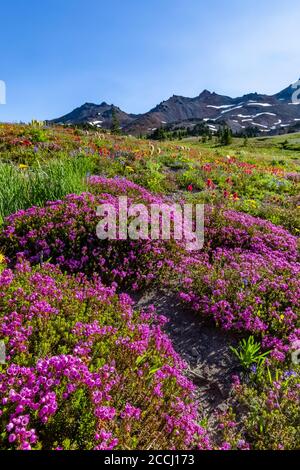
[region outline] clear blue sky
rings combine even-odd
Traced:
[[[7,87],[7,105],[0,105],[0,121],[7,120],[11,121],[53,118],[64,114],[85,102],[99,102],[105,101],[118,105],[127,112],[144,112],[172,94],[196,96],[205,88],[224,94],[237,96],[251,91],[275,93],[300,77],[300,4],[299,0],[167,0],[8,0],[0,3],[0,80],[5,80]]]

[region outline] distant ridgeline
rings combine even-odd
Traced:
[[[300,93],[300,80],[274,95],[268,95],[252,93],[236,98],[221,95],[205,90],[197,97],[191,98],[174,95],[167,100],[162,102],[145,114],[128,114],[117,107],[103,102],[99,104],[87,103],[60,118],[48,121],[48,123],[71,125],[86,125],[101,129],[112,129],[114,133],[119,133],[138,135],[152,135],[160,129],[173,132],[186,132],[190,135],[206,135],[215,134],[222,128],[229,127],[233,134],[249,136],[269,134],[280,134],[300,130],[300,101],[298,97]]]

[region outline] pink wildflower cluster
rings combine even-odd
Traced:
[[[19,264],[15,273],[6,268],[0,275],[1,294],[0,299],[0,335],[6,341],[7,363],[3,365],[0,374],[0,425],[4,432],[1,447],[11,449],[81,449],[148,448],[157,436],[161,436],[155,443],[161,448],[209,448],[210,444],[205,430],[198,425],[198,412],[192,384],[181,374],[185,366],[173,349],[171,342],[161,328],[166,319],[156,316],[153,307],[138,313],[134,310],[131,298],[125,294],[117,295],[115,287],[105,287],[97,275],[89,280],[82,274],[74,276],[62,274],[58,267],[46,264],[41,268],[32,268],[27,264]]]
[[[216,323],[225,329],[243,331],[259,335],[263,338],[262,343],[264,348],[273,350],[272,356],[280,361],[284,360],[286,352],[290,349],[290,345],[298,339],[300,334],[299,316],[300,312],[300,265],[296,238],[280,227],[275,226],[269,222],[233,211],[227,211],[221,215],[216,215],[212,212],[207,215],[205,245],[203,251],[188,258],[182,266],[177,266],[181,281],[180,298],[202,314],[213,317]]]
[[[147,203],[162,202],[161,198],[153,195],[143,188],[123,178],[108,179],[101,177],[91,177],[89,182],[92,193],[66,196],[65,200],[48,203],[45,208],[33,208],[16,213],[7,219],[0,243],[13,264],[19,256],[35,264],[50,258],[64,270],[71,272],[99,273],[105,283],[117,282],[121,287],[126,286],[133,290],[155,281],[168,285],[170,273],[177,274],[177,287],[179,274],[180,296],[182,300],[189,303],[198,311],[215,319],[216,323],[226,329],[234,329],[258,334],[263,337],[263,347],[272,349],[275,359],[283,360],[291,343],[299,338],[298,324],[300,301],[300,268],[297,239],[284,229],[264,220],[231,210],[222,211],[211,208],[206,211],[205,224],[205,241],[203,249],[188,256],[182,244],[174,240],[167,242],[160,240],[99,240],[96,235],[97,218],[95,208],[102,202],[109,202],[118,210],[118,200],[115,194],[127,194],[131,202],[143,201]],[[120,344],[126,344],[127,338],[119,338]]]
[[[59,265],[62,269],[72,273],[77,272],[84,272],[88,274],[95,272],[101,273],[102,279],[108,283],[115,281],[120,284],[136,288],[153,281],[165,268],[171,268],[175,265],[172,253],[172,240],[168,245],[161,240],[99,240],[95,229],[100,220],[96,213],[97,207],[103,203],[108,203],[115,207],[117,215],[119,210],[119,202],[116,196],[105,193],[94,195],[90,193],[84,193],[80,195],[68,195],[61,201],[50,202],[44,207],[35,207],[17,212],[7,218],[5,229],[0,237],[0,244],[13,264],[18,259],[25,259],[35,265],[51,258],[51,262]],[[162,202],[161,199],[150,196],[148,192],[143,191],[142,196],[145,203],[154,202]],[[113,180],[113,189],[124,188],[126,184],[120,179]],[[91,180],[95,186],[99,179],[103,187],[102,179],[95,178]],[[129,189],[139,187],[130,182]],[[137,200],[128,198],[129,205]]]
[[[199,422],[193,386],[182,373],[185,366],[173,349],[171,340],[161,331],[166,319],[156,315],[153,308],[136,313],[129,295],[117,293],[124,287],[134,290],[155,282],[177,289],[181,299],[202,315],[213,318],[216,324],[227,330],[235,330],[260,337],[263,349],[271,350],[271,360],[283,361],[292,344],[300,339],[300,265],[297,239],[284,229],[264,220],[234,211],[207,208],[205,219],[205,243],[202,250],[187,254],[182,244],[174,240],[99,240],[96,235],[97,216],[95,208],[103,202],[112,204],[118,210],[117,194],[127,195],[130,202],[158,203],[163,201],[134,183],[121,178],[92,177],[89,181],[89,193],[67,196],[61,201],[50,202],[44,207],[34,207],[7,217],[0,239],[0,246],[14,272],[7,268],[0,274],[1,300],[0,336],[6,340],[7,365],[2,368],[0,383],[1,423],[6,433],[4,447],[25,449],[34,448],[110,449],[119,448],[148,448],[152,441],[160,449],[212,448],[208,436]],[[229,435],[220,446],[224,449],[249,447],[242,435],[237,438],[233,419],[223,423]],[[265,402],[268,409],[276,409],[277,391],[268,390]],[[48,258],[56,266],[44,264]],[[61,270],[72,274],[62,274]]]

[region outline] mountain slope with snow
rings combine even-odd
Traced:
[[[291,129],[300,122],[300,105],[292,99],[296,90],[295,86],[291,85],[275,95],[269,95],[254,93],[247,94],[241,97],[233,98],[205,90],[197,97],[191,98],[174,95],[167,100],[162,102],[145,114],[137,115],[126,113],[117,107],[104,102],[99,105],[87,103],[68,114],[49,122],[67,124],[73,124],[88,123],[99,128],[109,129],[112,122],[113,109],[124,132],[134,134],[149,134],[159,127],[174,125],[186,127],[195,125],[200,120],[207,122],[217,129],[219,125],[226,124],[236,133],[243,133],[249,128],[253,128],[262,133],[278,133]]]

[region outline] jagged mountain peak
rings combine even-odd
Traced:
[[[199,95],[199,97],[204,97],[209,96],[215,94],[215,92],[213,92],[213,93],[206,89],[204,89]]]
[[[297,88],[299,88],[298,82],[299,83],[300,81],[300,77],[297,81],[291,84],[287,87],[278,93],[273,96],[280,100],[284,100],[286,101],[291,100],[293,94]]]
[[[158,127],[167,126],[191,126],[200,121],[209,122],[212,130],[217,130],[218,126],[227,123],[233,131],[241,133],[250,128],[254,128],[262,134],[267,133],[280,133],[300,124],[300,106],[292,102],[292,95],[296,89],[293,83],[275,95],[260,94],[256,92],[252,92],[236,98],[217,94],[206,89],[197,96],[193,98],[186,97],[175,94],[160,103],[149,111],[140,115],[128,114],[113,104],[109,104],[104,101],[100,104],[86,103],[68,114],[51,122],[68,124],[89,123],[98,127],[108,128],[111,126],[113,110],[115,111],[122,127],[125,132],[136,134],[148,134]]]
[[[118,107],[113,104],[109,104],[104,101],[100,104],[86,103],[80,107],[76,108],[72,112],[49,122],[61,124],[79,124],[88,123],[92,125],[100,128],[102,127],[107,129],[111,127],[113,111],[115,111],[121,127],[123,127],[130,124],[137,116],[128,114],[123,111]]]

